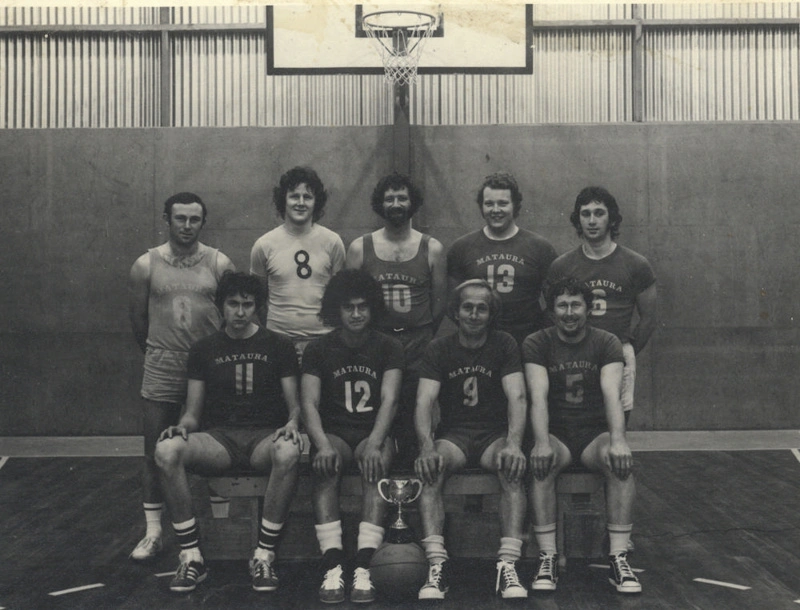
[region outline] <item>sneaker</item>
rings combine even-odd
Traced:
[[[130,554],[130,558],[136,561],[147,561],[157,556],[161,551],[164,546],[160,537],[147,537],[147,536],[140,540],[134,549]]]
[[[319,598],[322,603],[339,603],[344,601],[345,597],[345,590],[343,576],[343,570],[340,563],[325,572],[322,584],[319,590]]]
[[[271,562],[264,559],[251,558],[249,565],[250,572],[252,579],[252,588],[256,591],[274,591],[278,588],[279,582],[276,572]]]
[[[616,555],[609,555],[609,560],[612,577],[609,578],[609,582],[616,587],[616,590],[621,593],[640,593],[642,589],[638,579],[629,565],[627,559],[627,552],[622,552]]]
[[[449,588],[447,583],[446,570],[445,566],[447,562],[430,565],[426,583],[420,589],[418,595],[418,599],[423,600],[443,600]]]
[[[350,601],[356,603],[369,603],[375,600],[376,591],[374,585],[372,584],[369,570],[363,567],[355,568],[350,595]]]
[[[539,557],[539,564],[537,572],[531,585],[531,589],[537,591],[555,591],[558,578],[558,554],[550,554],[540,550]]]
[[[169,586],[170,590],[176,592],[189,592],[194,590],[199,583],[203,582],[206,578],[208,573],[203,561],[190,561],[185,558],[182,551],[180,558],[180,563],[174,577]]]
[[[510,561],[498,560],[497,565],[497,571],[496,588],[495,593],[499,593],[503,599],[513,599],[528,598],[528,593],[524,586],[519,582],[515,563]]]

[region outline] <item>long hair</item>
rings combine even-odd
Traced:
[[[287,193],[301,184],[305,184],[314,196],[315,200],[312,216],[313,221],[317,222],[323,215],[328,195],[321,180],[318,175],[312,168],[299,166],[291,169],[282,175],[277,186],[273,190],[273,202],[276,209],[281,218],[285,218]]]
[[[370,326],[374,327],[386,314],[386,308],[380,283],[364,270],[360,269],[345,269],[336,273],[327,284],[322,299],[320,311],[318,315],[325,326],[338,327],[342,326],[340,308],[352,299],[363,298],[370,310]]]
[[[580,208],[593,202],[601,203],[607,208],[609,215],[609,229],[611,238],[615,240],[619,234],[619,228],[623,218],[620,212],[619,207],[615,198],[609,191],[602,187],[596,186],[589,186],[581,190],[577,197],[573,211],[570,216],[570,220],[577,232],[578,236],[582,236],[582,230],[580,220]]]

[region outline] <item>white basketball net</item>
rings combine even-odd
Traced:
[[[425,44],[435,29],[436,19],[433,15],[414,11],[380,11],[365,15],[362,20],[362,27],[371,39],[381,57],[384,67],[384,75],[387,82],[402,85],[412,83],[416,80],[419,60]]]

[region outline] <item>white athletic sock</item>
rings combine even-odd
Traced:
[[[439,564],[448,560],[449,556],[444,545],[444,537],[440,535],[431,535],[421,540],[427,559],[430,564]]]
[[[548,554],[557,554],[556,537],[556,532],[557,526],[556,522],[551,524],[543,525],[534,525],[533,528],[536,541],[540,551],[542,551]]]
[[[360,550],[364,548],[368,548],[377,549],[383,541],[385,531],[383,527],[364,521],[359,523],[359,531],[357,541],[357,549]]]
[[[163,503],[143,503],[144,511],[146,522],[146,530],[145,537],[161,538],[162,530],[161,520],[163,509]]]
[[[623,552],[627,552],[628,548],[628,544],[632,530],[632,524],[622,525],[608,523],[607,527],[609,535],[609,551],[612,556]]]
[[[521,556],[522,544],[522,540],[510,537],[501,537],[499,550],[498,553],[498,559],[505,561],[514,562],[518,561]]]
[[[342,538],[342,529],[341,520],[337,520],[329,523],[315,525],[316,534],[320,547],[321,552],[323,556],[328,549],[343,549]]]

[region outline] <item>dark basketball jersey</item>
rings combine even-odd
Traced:
[[[617,246],[611,254],[599,260],[591,259],[585,255],[581,247],[566,253],[556,259],[551,266],[548,275],[548,282],[553,282],[563,277],[573,277],[583,282],[591,289],[595,296],[589,321],[593,326],[615,334],[622,342],[629,342],[631,321],[635,306],[637,296],[655,283],[656,279],[651,266],[645,257],[621,245]]]
[[[448,275],[459,283],[471,279],[486,279],[495,289],[502,300],[502,314],[498,328],[519,337],[545,326],[545,320],[539,301],[543,282],[550,264],[556,257],[556,252],[550,243],[538,234],[520,228],[516,235],[508,239],[499,241],[489,239],[482,229],[464,236],[454,242],[447,255]]]
[[[387,328],[415,328],[432,323],[431,301],[432,275],[428,259],[429,235],[423,235],[416,255],[409,261],[400,262],[380,260],[375,253],[372,233],[363,236],[363,261],[362,268],[370,274],[381,284],[388,313],[388,317],[383,326]]]
[[[202,428],[225,427],[276,427],[284,425],[289,417],[282,390],[281,378],[299,375],[297,359],[292,342],[281,334],[260,328],[253,336],[246,339],[232,339],[224,331],[220,331],[197,342],[190,350],[188,364],[188,378],[205,381],[206,394],[202,418]]]
[[[615,362],[623,363],[622,344],[613,334],[587,325],[587,334],[579,343],[571,344],[559,339],[555,326],[528,336],[522,344],[523,361],[543,366],[547,369],[549,382],[548,411],[552,425],[580,425],[603,426],[606,422],[604,401],[600,381],[600,372],[603,366]]]
[[[457,333],[436,339],[428,346],[420,363],[420,377],[434,380],[441,383],[438,399],[441,413],[440,429],[445,430],[455,427],[484,430],[508,427],[508,400],[502,386],[502,377],[522,370],[518,345],[512,336],[502,331],[490,331],[484,345],[476,349],[465,348],[460,344]]]
[[[384,371],[403,368],[403,347],[399,341],[374,330],[368,330],[370,335],[363,345],[353,349],[342,341],[340,329],[335,329],[328,334],[311,342],[305,350],[302,361],[303,374],[309,374],[321,379],[321,388],[319,410],[323,427],[348,427],[368,431],[372,429],[381,403],[381,390]]]

